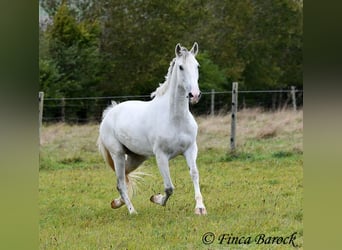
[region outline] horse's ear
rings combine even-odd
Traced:
[[[194,47],[192,47],[190,52],[195,56],[197,55],[198,51],[198,45],[196,41],[193,46]]]
[[[176,56],[181,56],[181,47],[180,43],[178,43],[175,48],[175,52]]]

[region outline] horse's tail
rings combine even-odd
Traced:
[[[133,171],[129,173],[126,173],[126,183],[129,197],[131,197],[137,192],[138,188],[138,181],[142,179],[142,176],[146,175],[150,175],[146,173],[141,171]],[[97,142],[99,150],[106,164],[110,166],[115,173],[115,167],[114,162],[110,154],[110,153],[103,143],[99,135]]]
[[[106,164],[109,166],[115,171],[115,167],[114,162],[109,152],[103,143],[99,135],[97,142],[98,147],[99,151],[103,158]]]

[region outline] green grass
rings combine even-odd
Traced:
[[[274,120],[275,116],[285,117],[284,114],[251,111],[250,115],[242,113],[240,117],[240,138],[237,151],[233,154],[227,153],[229,138],[225,138],[228,117],[220,117],[212,119],[197,118],[200,128],[198,165],[200,173],[201,190],[208,213],[208,216],[195,216],[194,211],[195,202],[192,182],[184,159],[180,156],[170,162],[171,175],[176,189],[165,208],[151,203],[148,198],[153,194],[163,191],[163,183],[153,157],[144,163],[143,169],[152,175],[145,177],[132,201],[139,215],[130,216],[125,206],[114,211],[110,206],[110,201],[118,196],[114,174],[109,168],[105,166],[96,149],[97,125],[71,126],[61,124],[43,127],[43,142],[41,150],[41,169],[39,175],[40,249],[246,249],[293,249],[292,245],[258,245],[253,242],[249,245],[219,244],[218,236],[225,233],[235,236],[254,237],[260,234],[286,237],[297,231],[296,243],[299,249],[303,248],[303,159],[301,142],[302,138],[302,113],[286,116],[292,126],[284,128],[276,124],[276,132],[271,136],[263,136],[265,131],[260,132],[261,122]],[[212,245],[202,244],[202,235],[207,232],[213,232],[216,238]],[[264,117],[258,121],[252,120],[255,124],[249,130],[249,135],[245,134],[246,128],[251,121],[251,115],[257,113]],[[221,143],[222,137],[226,140],[225,144]]]

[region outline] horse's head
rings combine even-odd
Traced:
[[[199,64],[195,58],[198,52],[198,44],[195,42],[193,46],[190,51],[190,52],[179,44],[176,45],[175,52],[176,55],[175,68],[181,86],[185,89],[187,96],[192,104],[196,104],[199,100],[201,96],[201,93],[199,89],[198,82],[199,74],[198,72]]]

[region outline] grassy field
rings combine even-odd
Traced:
[[[105,166],[97,151],[96,142],[98,131],[98,124],[78,125],[57,124],[44,126],[42,130],[39,179],[40,249],[292,249],[303,249],[303,112],[284,111],[268,113],[253,109],[238,112],[237,142],[237,150],[235,154],[229,154],[230,116],[204,117],[196,117],[199,127],[198,144],[199,148],[198,165],[200,173],[200,182],[205,204],[208,212],[208,216],[195,216],[194,211],[195,204],[193,186],[185,161],[181,156],[171,161],[171,175],[175,186],[175,190],[166,207],[157,206],[148,200],[151,195],[163,191],[163,182],[153,157],[144,163],[143,168],[149,174],[139,185],[139,192],[131,199],[139,215],[129,216],[126,207],[115,210],[111,209],[110,202],[118,196],[114,174],[110,168]],[[256,237],[264,233],[264,244],[257,244]],[[296,238],[293,246],[288,237],[294,234]],[[275,244],[269,237],[284,237],[275,239]],[[215,238],[211,235],[203,236],[208,232],[212,232]],[[201,240],[214,242],[207,245]],[[237,238],[245,244],[237,244]]]

